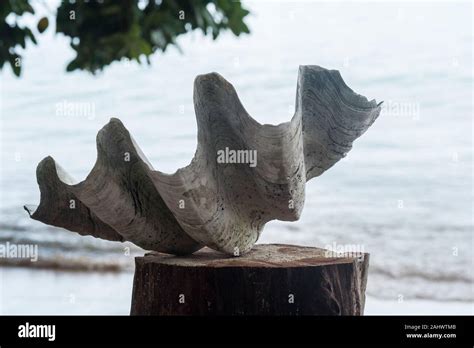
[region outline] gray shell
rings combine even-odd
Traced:
[[[194,157],[189,165],[170,175],[154,170],[120,120],[112,118],[97,134],[97,160],[93,169],[84,181],[73,185],[69,177],[51,157],[47,157],[37,166],[37,178],[41,193],[41,200],[38,208],[25,207],[32,219],[80,233],[112,241],[129,241],[145,249],[174,254],[189,254],[205,246],[230,254],[241,254],[250,250],[257,240],[265,224],[274,219],[289,221],[298,220],[304,203],[305,183],[310,179],[320,175],[348,153],[354,140],[364,133],[379,115],[381,108],[379,104],[353,92],[343,81],[338,71],[325,69],[317,66],[300,66],[296,99],[296,111],[291,121],[277,125],[261,125],[248,114],[242,105],[233,86],[217,73],[197,76],[194,85],[194,101],[198,130],[198,146]],[[226,149],[256,151],[256,167],[245,163],[219,163],[217,154]]]

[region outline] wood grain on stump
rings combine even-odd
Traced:
[[[248,253],[239,257],[230,257],[218,252],[205,248],[190,256],[180,257],[154,252],[136,258],[136,267],[134,279],[131,311],[131,315],[363,315],[369,258],[367,253],[359,257],[337,257],[327,250],[318,248],[275,244],[261,244],[256,246]]]

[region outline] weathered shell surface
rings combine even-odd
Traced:
[[[248,114],[242,105],[233,86],[216,72],[196,77],[194,88],[194,102],[198,128],[198,148],[190,164],[171,175],[155,171],[120,120],[112,119],[97,135],[97,160],[93,169],[83,182],[73,185],[69,177],[51,157],[47,157],[37,165],[37,178],[41,193],[41,203],[36,208],[24,207],[33,219],[83,234],[114,241],[130,241],[144,249],[176,254],[189,254],[205,246],[231,254],[240,254],[249,251],[257,240],[265,224],[271,220],[295,221],[299,218],[304,202],[306,181],[321,174],[346,155],[355,139],[364,133],[379,115],[381,108],[379,104],[353,92],[343,81],[338,71],[325,69],[317,66],[301,66],[299,70],[295,113],[291,121],[277,125],[261,125]],[[254,166],[244,163],[219,163],[218,153],[226,150],[233,151],[243,150],[256,154]]]

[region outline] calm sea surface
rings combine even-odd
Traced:
[[[293,114],[298,64],[313,64],[340,70],[347,84],[355,91],[377,101],[384,101],[384,110],[373,126],[357,141],[348,156],[324,174],[308,183],[305,207],[300,221],[291,223],[273,221],[266,226],[259,242],[292,243],[324,247],[355,244],[371,254],[368,294],[381,299],[417,299],[473,301],[473,286],[472,77],[472,5],[467,2],[413,4],[324,2],[247,2],[253,13],[248,21],[253,34],[238,39],[226,34],[214,42],[197,33],[179,40],[183,53],[172,49],[164,55],[155,54],[151,67],[117,62],[97,76],[79,72],[65,74],[65,65],[74,56],[65,37],[53,35],[51,28],[38,47],[31,47],[25,55],[22,79],[14,78],[7,67],[1,74],[1,157],[0,243],[38,243],[39,261],[60,267],[117,268],[130,272],[133,268],[133,255],[142,252],[133,246],[103,241],[47,226],[30,219],[21,206],[40,202],[35,175],[36,164],[50,154],[77,180],[84,179],[96,160],[95,135],[111,116],[123,121],[155,168],[171,173],[190,162],[196,147],[196,125],[192,101],[193,79],[198,74],[217,71],[234,85],[246,109],[258,122],[275,124],[288,121]],[[11,260],[0,259],[0,264]]]

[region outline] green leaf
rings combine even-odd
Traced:
[[[18,62],[21,62],[21,58],[19,55],[15,54],[10,54],[9,57],[9,62],[13,72],[17,77],[19,77],[21,73],[21,64],[18,64]]]
[[[37,25],[37,28],[40,33],[42,33],[48,28],[49,22],[49,21],[47,17],[44,17],[40,19]]]
[[[79,65],[77,60],[75,59],[73,60],[67,65],[66,70],[68,72],[70,72],[79,68]]]

